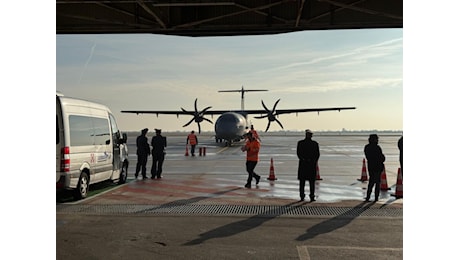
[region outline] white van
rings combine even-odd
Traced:
[[[101,104],[74,98],[68,97],[56,92],[56,187],[57,191],[66,190],[73,190],[75,199],[81,199],[87,197],[89,189],[89,185],[108,180],[112,180],[121,184],[126,182],[128,165],[129,164],[127,151],[126,134],[122,134],[118,128],[114,117],[109,108]]]

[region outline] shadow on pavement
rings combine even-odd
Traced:
[[[314,238],[316,236],[321,234],[328,233],[345,226],[351,222],[357,217],[371,207],[373,203],[363,202],[351,209],[346,211],[339,215],[329,219],[317,224],[306,230],[306,233],[296,238],[297,241],[303,241]],[[356,217],[349,217],[353,215]]]
[[[195,245],[200,244],[206,241],[211,239],[227,237],[235,235],[255,228],[270,220],[275,218],[281,215],[278,210],[269,210],[262,213],[251,217],[247,219],[229,224],[223,226],[209,231],[205,233],[200,234],[200,238],[190,241],[182,245]],[[302,205],[292,206],[299,202],[294,202],[286,205],[287,211],[288,212],[293,209]],[[285,212],[281,214],[285,214]]]

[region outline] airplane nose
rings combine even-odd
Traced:
[[[216,132],[223,135],[228,135],[235,134],[237,130],[237,125],[236,127],[235,123],[225,121],[218,124],[216,124]]]

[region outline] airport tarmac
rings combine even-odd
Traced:
[[[261,134],[262,142],[258,163],[255,170],[262,178],[258,185],[253,181],[251,190],[244,188],[247,176],[245,169],[245,153],[240,150],[242,143],[236,143],[231,148],[216,142],[211,134],[203,134],[199,136],[199,144],[196,148],[196,156],[186,156],[186,134],[164,133],[168,143],[167,152],[163,168],[163,179],[134,180],[134,173],[137,159],[135,142],[137,133],[130,133],[128,138],[129,158],[128,183],[101,195],[77,202],[81,204],[119,204],[125,202],[140,204],[159,205],[177,200],[199,197],[201,203],[272,205],[299,200],[297,173],[298,161],[296,153],[296,143],[304,137],[301,133],[277,134]],[[327,204],[342,205],[351,201],[362,201],[365,196],[368,182],[361,182],[364,154],[364,147],[367,143],[367,135],[324,135],[315,135],[313,139],[319,143],[321,153],[318,165],[318,175],[321,180],[316,181],[316,204]],[[399,165],[399,152],[397,145],[398,135],[381,135],[379,143],[386,157],[385,169],[389,191],[382,190],[378,204],[402,204],[403,200],[393,196],[395,192]],[[149,157],[146,176],[150,177],[151,157]],[[148,133],[149,143],[153,133]],[[276,180],[267,179],[274,176]],[[273,173],[269,171],[273,165]],[[199,151],[202,147],[201,157]]]
[[[386,172],[389,191],[382,191],[379,202],[363,202],[368,182],[357,181],[361,178],[364,146],[367,142],[367,135],[316,135],[312,138],[320,144],[319,176],[323,179],[316,181],[316,202],[299,202],[296,147],[297,141],[303,138],[303,134],[261,134],[262,144],[259,162],[255,170],[262,178],[258,185],[253,184],[251,189],[244,188],[247,175],[245,171],[245,153],[240,151],[241,143],[228,148],[216,142],[211,135],[200,135],[195,157],[185,155],[186,134],[165,134],[168,144],[162,179],[133,180],[136,161],[135,133],[128,136],[128,142],[130,155],[129,182],[83,200],[56,204],[56,259],[279,259],[403,259],[403,200],[393,196],[399,167],[397,142],[399,135],[380,136],[380,144],[386,157]],[[271,159],[273,159],[273,172],[276,180],[269,181]],[[206,147],[206,154],[199,155],[199,147]],[[149,178],[151,156],[147,165]]]

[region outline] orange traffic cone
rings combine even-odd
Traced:
[[[188,144],[186,144],[185,152],[185,156],[189,156],[188,148]]]
[[[271,158],[271,162],[270,167],[269,178],[268,176],[267,180],[277,180],[276,176],[275,178],[274,167],[273,162],[273,158]]]
[[[392,194],[393,197],[394,195],[397,199],[399,198],[403,198],[403,178],[400,167],[399,169],[398,167],[398,174],[397,179],[396,190],[395,194]]]
[[[320,176],[318,163],[316,166],[316,180],[323,180]]]
[[[366,165],[365,158],[363,158],[363,162],[362,169],[361,178],[356,180],[363,182],[368,180],[367,174],[367,170]]]
[[[388,190],[392,189],[388,187],[386,174],[385,165],[381,175],[381,180],[380,189],[383,190]]]

